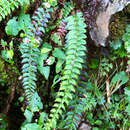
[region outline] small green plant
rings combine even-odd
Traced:
[[[4,114],[0,114],[0,129],[2,130],[6,130],[6,129],[8,125],[7,121],[5,120],[6,116]]]
[[[112,63],[109,63],[109,60],[105,58],[104,57],[101,61],[99,68],[100,72],[100,76],[105,76],[107,72],[108,74],[110,71],[113,67]]]
[[[126,106],[125,111],[128,115],[129,117],[130,113],[130,95],[129,97],[130,93],[130,86],[128,86],[123,90],[125,90],[125,94]]]
[[[3,48],[3,50],[1,52],[2,57],[6,60],[4,61],[6,61],[12,64],[14,63],[13,59],[12,61],[14,53],[13,48],[13,41],[10,42],[8,46],[7,43],[7,42],[3,40],[1,40],[1,44]]]

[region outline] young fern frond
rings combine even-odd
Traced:
[[[30,106],[31,108],[32,101],[32,97],[33,97],[35,93],[36,85],[35,81],[37,80],[35,72],[36,74],[37,70],[37,59],[39,56],[39,52],[40,52],[38,48],[40,44],[41,40],[40,36],[45,32],[44,26],[45,27],[47,26],[48,18],[50,18],[48,11],[45,12],[43,8],[38,8],[36,12],[35,11],[35,16],[32,17],[33,21],[31,22],[35,25],[30,26],[27,33],[25,34],[26,36],[27,37],[23,39],[23,43],[21,43],[20,47],[22,55],[23,60],[22,61],[23,67],[22,65],[23,80],[23,84],[25,91],[26,96]]]
[[[65,67],[63,71],[63,75],[62,80],[59,91],[57,94],[56,98],[55,103],[51,111],[50,118],[47,123],[46,123],[44,128],[45,130],[49,130],[52,128],[56,128],[56,125],[57,121],[62,114],[65,109],[65,105],[69,105],[70,100],[74,99],[73,98],[73,94],[71,94],[75,92],[75,86],[77,86],[77,81],[80,74],[80,70],[82,69],[82,63],[84,63],[83,57],[87,54],[85,53],[86,49],[86,46],[85,48],[86,42],[84,39],[86,38],[86,35],[84,34],[86,31],[86,24],[83,22],[85,21],[83,17],[82,13],[78,13],[73,16],[68,17],[67,20],[67,24],[66,29],[69,30],[69,31],[66,37],[66,42],[68,46],[67,48],[66,55],[66,62]]]
[[[7,15],[11,14],[11,11],[14,11],[16,7],[17,9],[19,6],[23,6],[24,1],[22,0],[1,0],[0,3],[0,21],[6,17]]]

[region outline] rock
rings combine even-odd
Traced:
[[[111,3],[110,1],[108,4],[107,9],[105,6],[106,10],[104,11],[99,13],[98,17],[97,15],[96,24],[96,28],[95,28],[92,30],[90,32],[91,37],[96,43],[101,45],[102,46],[106,46],[106,41],[109,35],[109,24],[111,16],[116,13],[122,10],[123,10],[124,7],[130,3],[130,1],[123,0],[119,1],[120,0],[115,0]]]
[[[91,128],[88,124],[84,123],[82,123],[78,130],[91,130]]]
[[[110,20],[112,15],[122,10],[130,3],[130,0],[97,0],[98,2],[96,6],[96,1],[94,0],[91,1],[91,6],[87,8],[91,8],[92,9],[88,9],[87,16],[90,16],[88,17],[87,18],[89,23],[88,26],[89,26],[91,39],[94,41],[97,46],[104,46],[104,47],[106,46],[106,42],[109,35],[109,26]],[[95,10],[95,13],[92,12]]]

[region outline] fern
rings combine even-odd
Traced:
[[[47,26],[48,18],[50,18],[48,11],[46,13],[43,8],[38,8],[36,12],[35,11],[35,16],[32,17],[33,21],[32,21],[34,25],[30,26],[26,34],[25,33],[26,37],[23,40],[23,42],[20,47],[21,48],[22,58],[23,58],[22,63],[23,64],[22,68],[23,78],[23,84],[25,91],[26,96],[30,106],[32,106],[33,102],[32,101],[34,94],[35,96],[36,83],[35,83],[37,79],[36,77],[37,67],[37,59],[39,56],[39,52],[40,52],[38,48],[41,42],[41,38],[40,37],[45,31],[44,27],[46,27]]]
[[[73,106],[75,109],[67,113],[67,117],[66,119],[67,125],[66,123],[65,129],[74,130],[76,130],[80,121],[80,117],[82,116],[81,113],[83,110],[83,108],[80,100],[78,100],[79,102],[79,104],[76,104],[76,102]]]
[[[74,8],[74,4],[73,4],[72,0],[69,2],[65,2],[64,6],[62,10],[62,19],[58,19],[57,22],[58,27],[62,21],[63,22],[68,16],[73,9]]]
[[[54,107],[51,111],[50,118],[47,123],[46,123],[44,128],[45,130],[49,130],[52,128],[56,128],[56,124],[58,119],[60,115],[62,115],[64,109],[65,111],[65,105],[68,105],[70,100],[74,99],[73,98],[73,94],[71,93],[75,92],[75,90],[74,86],[78,85],[77,84],[78,76],[80,75],[80,71],[82,68],[82,63],[84,62],[82,58],[82,57],[86,55],[84,51],[86,51],[86,47],[83,45],[87,45],[86,44],[85,40],[86,36],[84,33],[86,32],[85,27],[86,29],[86,25],[84,22],[84,18],[82,18],[82,13],[77,13],[76,15],[68,17],[67,20],[68,23],[67,24],[66,29],[70,31],[69,32],[66,37],[66,42],[68,45],[67,51],[66,54],[66,64],[63,73],[62,81],[60,87],[60,88],[55,101],[56,102],[53,107]]]
[[[15,8],[17,8],[21,5],[22,6],[24,2],[24,0],[1,0],[0,3],[0,21],[8,15],[12,13],[10,12],[15,10]]]
[[[69,113],[68,111],[66,115],[67,116],[65,120],[66,123],[64,128],[67,129],[72,130],[76,130],[81,119],[84,105],[82,104],[82,100],[81,99],[83,98],[79,98],[76,94],[75,98],[72,99],[74,100],[70,102],[71,107],[70,105],[69,109]]]
[[[62,10],[63,15],[62,16],[63,18],[61,19],[65,19],[70,13],[73,9],[74,7],[72,0],[69,2],[65,2],[64,7]]]
[[[96,101],[94,97],[92,96],[91,92],[87,92],[86,83],[87,83],[86,79],[88,79],[86,75],[86,71],[85,70],[80,73],[82,73],[79,78],[79,82],[78,86],[76,90],[76,93],[72,96],[74,96],[73,100],[69,103],[69,110],[66,114],[65,124],[64,128],[66,129],[73,130],[77,130],[77,128],[79,125],[82,120],[83,122],[83,117],[82,113],[84,113],[84,115],[89,113],[89,111],[91,111],[96,105]],[[84,67],[86,67],[85,64]]]
[[[86,84],[87,80],[86,82],[87,77],[86,72],[86,64],[85,66],[86,61],[86,57],[82,57],[84,58],[83,70],[79,73],[81,73],[78,80],[78,84],[76,88],[76,92],[73,94],[73,98],[74,97],[72,101],[70,101],[69,106],[69,111],[66,113],[65,126],[64,128],[66,129],[73,130],[73,129],[76,130],[80,122],[82,117],[82,113],[84,110],[84,108],[86,104],[86,102],[84,102],[85,98],[86,90]]]
[[[28,37],[28,38],[26,37],[23,41],[23,42],[20,47],[21,49],[22,56],[23,60],[22,59],[23,67],[22,65],[23,80],[23,84],[25,91],[26,97],[27,95],[27,100],[30,101],[31,101],[33,94],[35,91],[36,85],[35,81],[37,80],[36,77],[35,73],[37,70],[36,63],[36,59],[38,56],[38,51],[39,51],[37,47],[38,45],[38,41],[34,40],[34,37]]]
[[[64,128],[66,129],[73,130],[77,130],[77,128],[79,125],[82,120],[83,122],[83,117],[82,113],[86,114],[90,113],[88,112],[92,110],[92,107],[93,109],[96,105],[96,101],[94,97],[92,97],[91,93],[89,93],[84,90],[84,95],[85,96],[81,97],[76,96],[73,100],[73,101],[70,102],[71,106],[70,107],[71,109],[68,113],[67,111],[67,116],[65,120],[66,123]]]

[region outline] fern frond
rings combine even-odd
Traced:
[[[64,128],[70,130],[77,130],[78,127],[81,121],[84,121],[82,113],[86,114],[84,115],[88,115],[88,114],[92,109],[93,108],[96,106],[96,102],[95,98],[91,95],[91,93],[85,91],[84,96],[85,97],[78,97],[78,96],[73,99],[74,100],[70,102],[71,107],[70,105],[71,110],[70,108],[69,112],[66,113],[66,117],[67,116],[65,120],[66,123]]]
[[[74,100],[70,102],[71,107],[70,105],[69,108],[69,112],[66,113],[66,117],[67,116],[65,120],[66,123],[64,128],[67,129],[72,130],[76,130],[78,126],[82,116],[83,108],[84,107],[82,103],[82,101],[78,96],[74,96],[76,97],[72,99]]]
[[[73,9],[74,8],[74,4],[73,4],[72,0],[69,2],[65,2],[64,7],[62,10],[63,15],[62,16],[63,18],[61,19],[65,19],[70,13]]]
[[[80,71],[80,75],[78,79],[78,85],[76,87],[76,91],[73,95],[73,99],[74,100],[70,101],[68,109],[69,110],[66,114],[65,122],[66,122],[65,126],[63,127],[66,129],[72,130],[76,130],[78,126],[81,121],[82,117],[82,113],[84,112],[85,102],[83,101],[85,97],[86,91],[86,84],[87,80],[86,82],[87,77],[86,72],[86,58],[84,55],[83,59],[84,57],[84,64],[81,66],[83,66],[83,70]]]
[[[26,37],[23,41],[23,42],[20,47],[22,55],[23,61],[22,59],[23,67],[22,65],[23,80],[23,84],[25,91],[26,96],[28,101],[32,101],[31,100],[36,88],[36,83],[34,82],[38,79],[36,79],[36,74],[35,74],[37,71],[36,62],[36,58],[38,58],[38,51],[39,53],[38,47],[37,49],[38,43],[39,45],[38,41],[34,40],[34,37]],[[37,45],[37,46],[35,46],[33,45]]]
[[[73,4],[72,0],[69,2],[65,2],[64,7],[60,10],[62,10],[62,18],[57,20],[57,26],[59,26],[69,15],[74,8],[74,4]]]
[[[82,120],[83,116],[82,113],[88,114],[90,110],[96,106],[96,101],[94,97],[92,96],[90,92],[86,92],[86,90],[81,87],[77,87],[84,91],[82,94],[82,92],[77,95],[75,95],[75,99],[74,97],[73,101],[70,102],[70,106],[71,110],[70,108],[69,112],[67,112],[66,116],[67,116],[65,120],[66,123],[64,128],[67,129],[72,130],[76,130]]]
[[[14,11],[16,7],[17,9],[19,6],[23,6],[24,1],[22,0],[1,0],[0,3],[0,21],[6,17],[7,15],[11,14],[11,11]]]
[[[32,20],[33,25],[28,28],[28,30],[25,35],[26,35],[26,38],[23,39],[23,43],[21,43],[20,47],[22,55],[23,60],[22,61],[23,67],[22,65],[23,80],[23,84],[25,91],[26,96],[29,103],[30,106],[32,103],[32,97],[34,96],[36,87],[36,83],[35,83],[37,79],[36,77],[37,67],[37,59],[39,56],[39,52],[40,52],[38,48],[41,42],[41,38],[40,37],[45,31],[44,27],[45,28],[47,26],[48,18],[50,18],[48,11],[46,11],[42,8],[38,8],[33,17],[32,16],[33,22]]]
[[[80,74],[80,70],[82,69],[82,63],[84,62],[82,57],[83,57],[87,54],[85,53],[86,49],[86,46],[85,48],[86,42],[84,39],[86,38],[86,35],[84,34],[86,31],[86,24],[84,23],[84,19],[82,13],[78,13],[73,16],[68,17],[67,22],[68,22],[66,28],[69,32],[66,37],[66,42],[68,45],[67,51],[66,54],[66,64],[63,73],[62,81],[60,87],[59,91],[56,98],[55,103],[52,110],[51,111],[50,118],[47,123],[46,123],[44,128],[45,130],[49,130],[52,128],[56,128],[56,125],[57,121],[62,114],[65,109],[65,106],[69,104],[69,101],[73,99],[73,94],[71,94],[75,92],[75,86],[77,85],[77,81]]]

